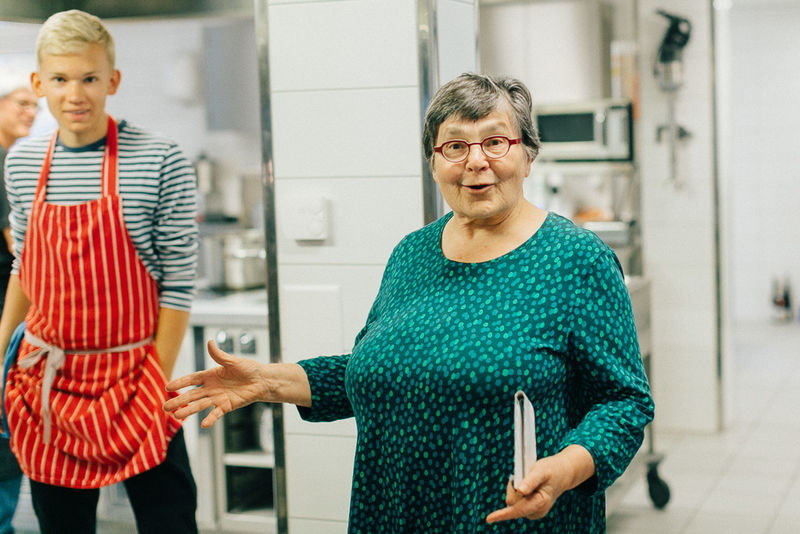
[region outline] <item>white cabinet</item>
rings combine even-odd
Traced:
[[[341,436],[286,433],[286,457],[287,471],[290,475],[287,482],[287,501],[290,520],[313,519],[329,522],[330,526],[338,522],[346,530],[348,516],[356,442],[356,436]],[[291,530],[292,534],[317,534],[315,530]],[[310,519],[304,514],[313,509],[314,517]]]

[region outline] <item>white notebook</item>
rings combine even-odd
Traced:
[[[535,411],[531,403],[523,391],[516,391],[514,398],[514,470],[513,485],[516,489],[530,468],[537,459],[536,444]]]

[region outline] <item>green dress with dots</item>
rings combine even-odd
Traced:
[[[441,250],[441,235],[452,213],[408,236],[394,249],[366,323],[349,355],[321,357],[299,362],[309,377],[313,407],[300,409],[301,416],[308,421],[328,421],[355,416],[358,432],[348,531],[353,534],[506,533],[587,534],[605,532],[605,490],[624,470],[641,445],[644,428],[653,417],[653,404],[640,357],[630,302],[617,258],[602,240],[551,212],[539,230],[522,245],[501,257],[481,263],[461,263],[446,259]],[[525,392],[536,410],[537,457],[551,456],[570,444],[584,445],[595,461],[596,476],[561,496],[545,519],[485,523],[487,514],[504,506],[506,486],[513,469],[513,396],[518,389]]]

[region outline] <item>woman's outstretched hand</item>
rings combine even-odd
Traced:
[[[172,412],[177,418],[182,419],[211,407],[214,407],[201,423],[201,427],[206,428],[211,426],[225,414],[254,402],[271,400],[268,394],[269,387],[264,365],[254,360],[233,356],[219,349],[214,341],[208,341],[208,353],[221,366],[185,375],[166,384],[167,391],[177,391],[188,386],[197,386],[167,401],[163,407],[165,411]]]

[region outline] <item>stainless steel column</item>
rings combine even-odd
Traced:
[[[417,12],[418,34],[417,38],[420,102],[420,118],[421,130],[424,126],[425,114],[431,99],[439,86],[439,71],[436,11],[436,0],[417,0]],[[442,204],[438,189],[433,179],[430,167],[421,149],[422,159],[422,196],[424,224],[427,224],[439,218],[442,211]]]
[[[716,375],[717,397],[717,431],[725,431],[725,381],[731,379],[724,374],[728,371],[724,367],[724,352],[726,348],[726,330],[728,309],[724,305],[723,296],[724,286],[722,230],[721,229],[722,211],[720,157],[719,104],[718,53],[716,46],[716,37],[718,30],[717,12],[713,0],[709,0],[708,4],[711,11],[711,69],[714,74],[711,78],[713,99],[712,113],[713,175],[712,206],[714,221],[714,264],[716,327]]]
[[[269,49],[268,0],[254,0],[254,17],[257,49],[261,118],[261,132],[262,154],[261,175],[264,197],[265,245],[266,250],[268,330],[271,363],[282,362],[280,328],[278,265],[278,257],[275,212],[275,190],[271,119],[271,95],[269,65]],[[288,534],[288,518],[286,498],[286,456],[284,436],[283,406],[275,403],[272,408],[273,420],[274,450],[275,463],[273,480],[274,486],[275,510],[278,534]]]

